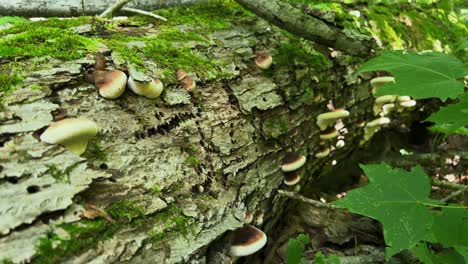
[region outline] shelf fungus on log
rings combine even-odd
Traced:
[[[289,172],[294,171],[298,169],[304,165],[306,161],[306,157],[303,155],[293,152],[288,152],[283,159],[281,167],[282,172]]]
[[[244,227],[237,229],[234,233],[232,238],[230,252],[231,256],[236,257],[248,256],[258,251],[265,246],[267,241],[267,237],[265,233],[259,229],[251,225],[245,225]]]
[[[334,124],[336,120],[343,118],[348,117],[350,113],[346,110],[342,109],[338,109],[325,113],[323,113],[318,115],[316,123],[319,128],[323,131],[327,129],[330,125]]]
[[[98,128],[97,124],[93,121],[87,119],[81,118],[67,118],[51,124],[40,136],[41,141],[52,144],[61,144],[70,151],[80,156],[86,149],[89,140],[95,136],[98,132]]]

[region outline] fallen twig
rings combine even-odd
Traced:
[[[163,17],[153,13],[138,9],[131,8],[125,7],[121,8],[122,11],[133,13],[141,15],[148,16],[153,18],[158,19],[165,21],[167,21],[167,19]]]
[[[98,16],[103,17],[108,17],[112,14],[119,11],[120,10],[128,3],[132,1],[133,0],[120,0],[108,8],[102,13]]]
[[[325,208],[332,209],[338,209],[340,208],[326,203],[308,198],[296,193],[282,190],[279,190],[277,191],[279,195],[293,199],[309,204],[315,207]]]
[[[463,193],[468,190],[468,185],[467,185],[465,186],[464,187],[464,188],[457,190],[458,191],[453,192],[447,196],[440,200],[443,202],[446,202],[451,199]]]

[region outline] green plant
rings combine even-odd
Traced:
[[[391,167],[384,163],[372,165],[360,165],[369,179],[369,185],[351,191],[342,199],[332,203],[336,206],[347,209],[352,212],[368,216],[382,222],[384,237],[387,245],[386,252],[386,260],[405,249],[413,250],[421,260],[425,257],[430,258],[438,254],[425,248],[421,241],[441,244],[448,249],[453,246],[456,250],[443,252],[446,258],[455,258],[459,255],[463,255],[468,248],[468,212],[467,207],[452,204],[446,205],[443,202],[429,198],[431,187],[429,178],[419,165],[410,171]]]
[[[377,91],[377,95],[386,95],[390,94],[409,95],[415,99],[434,98],[438,98],[444,101],[450,98],[454,99],[458,98],[458,103],[442,107],[440,111],[429,117],[427,121],[435,122],[433,130],[446,134],[458,133],[463,134],[468,134],[468,104],[468,93],[464,91],[464,84],[461,80],[468,74],[468,69],[466,65],[454,56],[438,52],[429,52],[421,53],[397,51],[385,52],[381,55],[368,61],[361,67],[360,72],[377,71],[387,71],[393,74],[395,78],[395,83],[387,83]]]
[[[289,239],[287,249],[287,264],[304,264],[305,260],[303,256],[303,252],[305,248],[310,241],[309,235],[299,234],[296,239]]]

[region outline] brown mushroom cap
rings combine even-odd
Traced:
[[[322,158],[327,157],[330,153],[330,149],[329,147],[325,145],[321,145],[319,149],[319,152],[315,154],[315,157],[318,158]]]
[[[334,138],[338,136],[339,136],[339,134],[337,130],[333,127],[329,127],[320,133],[320,139],[325,140],[329,140]]]
[[[181,80],[180,83],[185,90],[187,91],[191,91],[195,89],[196,87],[196,83],[191,76],[187,76]]]
[[[300,176],[298,172],[296,171],[291,171],[293,172],[288,172],[284,173],[284,183],[289,186],[291,186],[297,184],[300,180]]]
[[[231,256],[239,257],[244,256],[250,255],[256,252],[265,246],[267,241],[267,237],[264,232],[257,228],[251,225],[245,225],[245,226],[236,230],[233,235],[231,242],[231,246],[230,250]]]
[[[178,70],[177,70],[176,74],[176,78],[179,82],[180,81],[186,77],[187,75],[187,74],[184,70],[180,69]]]
[[[282,162],[281,168],[283,172],[288,172],[293,171],[298,169],[304,165],[306,161],[306,157],[297,153],[293,152],[288,152],[283,159]]]
[[[127,78],[126,74],[119,70],[114,70],[108,71],[102,70],[98,70],[93,73],[93,76],[95,85],[98,89],[101,96],[107,99],[113,99],[117,98],[122,95],[126,88]]]

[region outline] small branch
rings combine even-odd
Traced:
[[[103,17],[108,17],[112,15],[113,13],[117,12],[123,8],[126,4],[132,1],[133,0],[120,0],[113,5],[108,8],[102,13],[98,16]]]
[[[461,189],[454,192],[442,199],[441,200],[442,202],[446,202],[455,197],[459,195],[464,193],[464,192],[468,190],[468,184],[467,186],[463,186],[465,187]]]
[[[437,180],[433,179],[435,180],[432,180],[432,185],[439,187],[447,188],[450,189],[461,190],[465,190],[467,186],[466,185],[462,185],[460,184],[443,181]]]
[[[124,7],[120,9],[122,10],[121,11],[138,14],[141,15],[148,16],[157,19],[165,21],[167,21],[167,19],[161,16],[157,15],[153,13],[138,9]]]
[[[301,10],[292,6],[288,1],[278,0],[235,0],[241,5],[273,24],[294,34],[322,45],[336,49],[347,53],[353,55],[364,57],[368,57],[372,56],[372,50],[374,43],[369,37],[351,37],[338,28],[330,25],[321,20],[307,14]]]
[[[306,203],[315,207],[333,209],[340,209],[340,208],[335,206],[305,197],[296,193],[282,190],[279,190],[277,191],[279,195],[300,201],[304,203]]]

